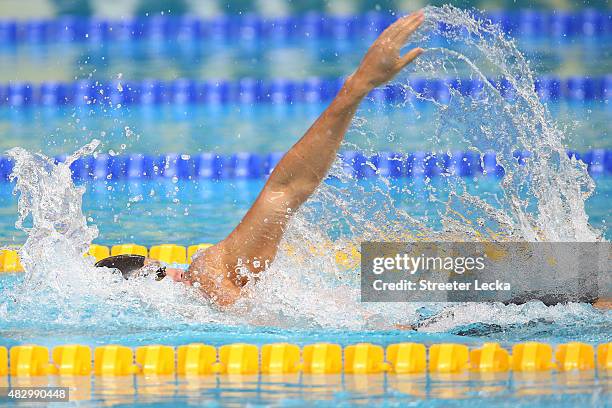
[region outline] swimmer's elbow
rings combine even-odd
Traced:
[[[319,185],[326,174],[321,175],[315,172],[306,165],[305,164],[300,173],[291,174],[290,176],[274,178],[270,178],[267,187],[264,192],[268,191],[273,197],[277,197],[280,191],[283,193],[288,201],[296,201],[301,203],[307,199]]]
[[[284,186],[281,191],[285,193],[285,198],[284,202],[290,207],[297,207],[309,198],[320,183],[320,180],[306,177],[300,177],[302,178],[297,178],[290,183]]]

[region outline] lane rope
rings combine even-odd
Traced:
[[[136,153],[125,155],[113,155],[102,153],[77,160],[70,165],[74,181],[92,181],[163,179],[194,180],[205,179],[217,180],[232,179],[259,179],[267,177],[285,153],[277,152],[266,154],[244,152],[226,155],[206,152],[195,154],[174,154],[148,155]],[[357,179],[364,179],[380,177],[393,178],[411,178],[418,179],[455,176],[466,177],[476,177],[483,176],[501,178],[504,174],[504,168],[500,165],[498,155],[494,152],[490,151],[480,155],[472,151],[458,151],[442,153],[415,152],[411,153],[381,152],[371,155],[355,151],[346,151],[339,154],[343,173],[348,176]],[[585,164],[590,174],[596,176],[612,173],[612,149],[595,149],[585,152],[567,151],[568,156]],[[0,156],[0,181],[8,181],[14,165],[13,160],[5,156]],[[531,155],[525,151],[515,151],[510,160],[515,160],[521,165],[528,163]],[[65,156],[57,156],[56,162],[65,161]]]
[[[303,80],[274,79],[266,80],[244,78],[237,80],[202,80],[180,79],[173,80],[109,81],[81,80],[69,83],[53,81],[36,84],[28,82],[12,82],[0,85],[0,106],[18,107],[35,106],[55,107],[60,106],[86,106],[98,105],[118,108],[125,105],[155,105],[172,104],[179,105],[202,104],[213,105],[236,104],[276,104],[319,103],[331,100],[337,94],[345,78],[310,78]],[[434,79],[412,78],[406,83],[413,91],[400,84],[392,84],[372,90],[367,99],[371,102],[417,102],[430,99],[447,103],[455,93],[477,99],[487,95],[483,81],[475,79]],[[566,101],[571,102],[608,101],[612,92],[612,74],[597,77],[575,76],[565,78],[549,75],[542,76],[536,79],[535,90],[542,101]],[[505,99],[514,101],[517,97],[515,89],[507,79],[499,78],[489,80]]]
[[[572,342],[558,345],[554,350],[551,344],[536,342],[526,342],[513,345],[510,353],[497,343],[485,343],[477,348],[455,343],[434,344],[428,347],[419,343],[405,342],[387,345],[386,349],[379,345],[370,343],[358,343],[345,346],[333,343],[308,344],[302,347],[289,343],[276,343],[259,346],[243,343],[227,344],[216,348],[210,345],[195,343],[175,347],[163,345],[150,345],[133,348],[120,345],[108,345],[96,347],[93,353],[90,347],[76,344],[55,346],[50,353],[47,347],[36,345],[13,346],[10,350],[10,355],[5,347],[0,347],[0,374],[15,377],[49,375],[70,376],[74,375],[87,376],[91,375],[113,377],[137,374],[146,375],[184,375],[203,376],[217,374],[239,374],[243,375],[304,373],[309,375],[332,374],[389,374],[442,373],[459,373],[469,371],[486,373],[523,372],[548,373],[552,370],[565,371],[582,371],[598,369],[603,373],[612,369],[612,343],[599,344],[596,349],[588,343]]]
[[[276,17],[268,17],[255,14],[233,15],[220,15],[205,19],[192,16],[157,16],[116,20],[67,16],[49,20],[42,19],[21,21],[11,20],[0,20],[0,45],[90,42],[120,42],[146,40],[162,40],[195,41],[205,39],[217,41],[258,41],[263,40],[318,39],[350,40],[374,37],[398,18],[399,12],[395,14],[371,11],[362,14],[348,15],[338,15],[314,12]],[[570,37],[598,38],[612,34],[612,14],[607,10],[585,9],[577,11],[554,10],[550,11],[525,9],[516,11],[497,11],[477,15],[478,18],[487,19],[498,24],[506,32],[512,35],[530,38],[549,37],[563,39]],[[442,30],[450,28],[441,25]]]

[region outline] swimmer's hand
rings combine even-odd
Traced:
[[[423,11],[418,11],[414,13],[399,19],[387,28],[377,39],[372,45],[366,54],[357,70],[351,77],[352,82],[368,91],[389,81],[423,52],[423,48],[414,48],[402,56],[400,51],[412,33],[416,31],[423,22],[425,17]]]

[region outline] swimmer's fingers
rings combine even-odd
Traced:
[[[414,48],[404,55],[405,56],[400,57],[399,64],[399,69],[403,68],[409,64],[420,55],[425,51],[421,48]]]
[[[383,43],[395,42],[397,37],[405,30],[407,26],[414,22],[422,11],[419,11],[403,17],[402,17],[386,28],[379,38]]]
[[[420,26],[424,22],[425,16],[423,12],[419,11],[410,16],[410,18],[405,21],[400,20],[401,24],[399,25],[398,30],[394,35],[394,40],[397,41],[399,47],[402,47],[408,39]]]

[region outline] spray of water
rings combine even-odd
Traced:
[[[323,326],[334,325],[376,327],[381,321],[388,325],[418,321],[423,305],[365,305],[358,302],[359,277],[357,269],[339,271],[331,254],[338,250],[350,253],[358,241],[429,240],[470,241],[474,240],[541,241],[597,241],[602,235],[588,223],[584,202],[594,191],[594,184],[583,165],[565,154],[564,136],[535,92],[534,77],[528,63],[512,41],[496,26],[452,6],[426,7],[426,22],[408,47],[419,45],[427,50],[413,66],[407,77],[398,79],[405,89],[406,99],[397,107],[418,118],[422,109],[434,109],[436,130],[432,138],[433,144],[443,148],[451,138],[461,140],[463,149],[482,155],[493,150],[505,172],[499,191],[487,194],[486,187],[472,192],[461,178],[452,176],[399,186],[383,178],[374,184],[365,185],[343,171],[340,161],[331,172],[340,181],[323,187],[294,221],[286,240],[285,250],[261,283],[252,287],[260,316],[288,316],[295,320],[308,319]],[[562,320],[565,308],[534,308],[528,305],[513,306],[472,304],[465,306],[453,306],[452,312],[443,314],[431,327],[441,331],[474,321],[515,323],[553,313],[553,320]],[[430,91],[413,89],[410,77],[446,78],[446,98],[433,98]],[[467,96],[459,92],[461,77],[480,80],[484,85],[480,91]],[[368,137],[361,137],[362,144],[348,142],[348,148],[374,154],[367,143]],[[503,97],[498,82],[502,77],[509,81],[504,85],[515,91],[512,99]],[[523,165],[512,156],[517,151],[530,151],[531,155]],[[357,118],[351,132],[361,132],[365,118]],[[321,242],[329,242],[329,236],[335,241],[312,257],[313,248],[321,248]],[[411,209],[418,208],[413,202],[425,202],[420,210],[406,211],[405,201],[412,201]],[[403,154],[402,141],[398,137],[396,150]],[[317,271],[307,275],[301,271]]]
[[[93,240],[98,236],[97,227],[88,225],[82,209],[82,195],[86,189],[73,185],[69,165],[80,157],[94,153],[100,142],[95,139],[70,156],[63,162],[57,163],[42,154],[33,154],[20,148],[11,149],[8,153],[15,163],[11,179],[16,183],[15,190],[19,195],[17,228],[26,231],[29,236],[19,252],[25,271],[24,282],[12,290],[0,305],[0,314],[5,321],[30,322],[35,325],[59,323],[84,327],[88,325],[128,325],[136,320],[151,327],[167,324],[177,316],[189,317],[195,315],[205,320],[212,310],[200,302],[186,303],[185,308],[176,302],[180,298],[188,298],[194,294],[188,288],[167,280],[159,283],[148,279],[127,281],[110,270],[93,266],[93,258],[84,256]]]
[[[256,324],[296,327],[389,328],[396,324],[410,324],[440,309],[440,305],[394,304],[362,305],[359,301],[359,277],[356,268],[339,268],[333,255],[338,249],[351,253],[356,243],[366,240],[403,240],[426,239],[468,240],[595,241],[601,234],[589,225],[583,204],[595,188],[584,166],[565,156],[564,137],[535,93],[533,76],[527,62],[513,42],[496,27],[452,6],[426,8],[427,21],[412,41],[428,50],[406,74],[430,77],[471,77],[482,81],[485,87],[477,95],[463,96],[456,89],[456,82],[448,81],[448,100],[434,99],[413,89],[408,78],[398,80],[406,89],[406,99],[399,107],[418,119],[420,105],[436,111],[434,142],[440,147],[450,138],[461,138],[464,148],[480,153],[495,150],[505,171],[499,194],[473,193],[458,177],[446,177],[437,182],[401,185],[383,178],[367,186],[343,172],[339,162],[331,171],[338,181],[321,187],[305,208],[294,217],[276,261],[257,283],[247,285],[245,298],[229,310],[219,311],[190,289],[169,281],[126,281],[109,272],[97,271],[83,254],[98,231],[87,223],[81,208],[83,189],[73,186],[68,165],[78,157],[93,153],[99,142],[93,141],[59,164],[16,147],[9,152],[16,164],[13,175],[20,198],[17,227],[28,231],[28,240],[21,250],[27,279],[0,307],[0,313],[5,320],[60,321],[64,324],[163,327],[178,322],[211,322],[223,324]],[[433,322],[431,329],[443,331],[472,321],[518,323],[544,317],[556,320],[579,313],[574,309],[473,304],[459,307]],[[517,96],[512,100],[506,100],[489,78],[506,77]],[[533,154],[522,167],[511,157],[514,150],[527,150]],[[405,201],[425,203],[415,211],[406,211]],[[351,132],[360,133],[364,118],[357,118]],[[368,152],[370,145],[348,146]],[[580,313],[595,313],[585,307]],[[29,216],[32,226],[24,227]],[[402,139],[396,139],[401,152]],[[425,103],[414,104],[415,97]]]

